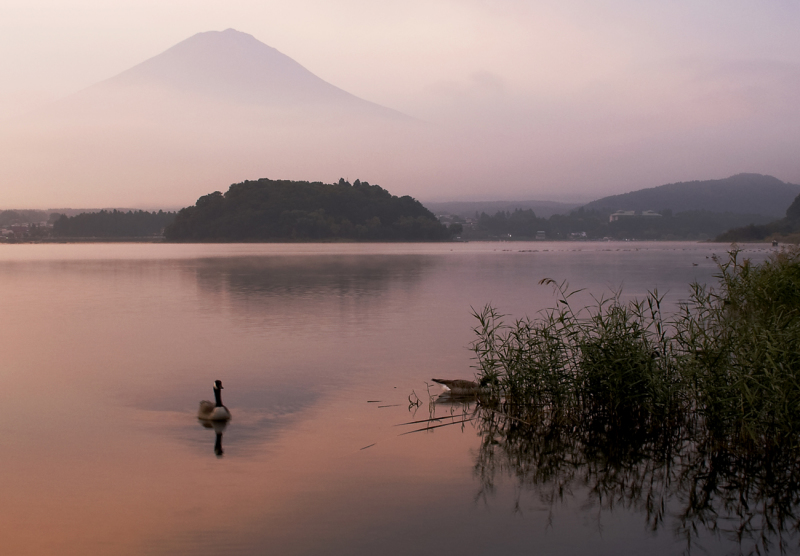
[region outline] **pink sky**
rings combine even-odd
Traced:
[[[623,0],[589,4],[570,0],[538,2],[508,1],[298,1],[255,2],[84,0],[9,0],[0,5],[0,123],[113,76],[201,31],[236,28],[281,51],[321,78],[360,97],[406,113],[430,123],[454,139],[440,158],[449,158],[451,166],[430,167],[430,180],[387,170],[360,176],[358,166],[341,172],[377,183],[398,194],[408,193],[423,199],[585,199],[678,181],[720,178],[741,172],[767,173],[786,181],[800,182],[800,159],[796,155],[800,139],[800,4],[787,0],[764,3],[733,1],[639,2]],[[63,200],[31,193],[4,195],[0,166],[0,206],[102,203],[179,204],[194,202],[194,192],[164,198],[93,193],[65,183]],[[267,176],[329,181],[337,179],[330,168],[298,169],[290,175]],[[225,189],[230,182],[263,175],[222,176],[216,189]],[[473,165],[458,171],[458,152]]]

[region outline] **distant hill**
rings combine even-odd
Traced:
[[[425,206],[437,215],[442,214],[456,215],[466,217],[474,217],[476,211],[479,215],[483,213],[492,216],[499,211],[513,212],[518,209],[523,210],[533,210],[536,215],[541,218],[548,218],[555,214],[567,214],[573,209],[579,207],[580,203],[566,203],[547,201],[503,201],[463,202],[459,201],[439,202],[424,202]]]
[[[227,193],[215,192],[201,197],[195,205],[179,211],[173,223],[164,230],[167,241],[211,242],[266,241],[314,241],[342,239],[356,241],[432,241],[449,239],[451,232],[440,223],[431,212],[410,196],[396,197],[379,186],[356,180],[352,185],[341,178],[337,184],[315,182],[261,179],[231,185]]]
[[[602,198],[583,206],[587,210],[653,210],[659,212],[670,208],[673,213],[702,210],[720,213],[752,214],[778,218],[785,214],[786,209],[800,192],[800,185],[782,182],[775,177],[757,174],[738,174],[725,179],[675,183]]]

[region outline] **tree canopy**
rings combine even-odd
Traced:
[[[396,197],[379,186],[357,180],[352,184],[341,178],[335,185],[316,182],[261,179],[231,185],[226,193],[216,192],[201,197],[195,205],[180,210],[174,222],[164,231],[168,241],[313,241],[339,239],[381,241],[431,241],[447,239],[450,234],[431,212],[410,196]]]
[[[135,211],[101,210],[102,211],[82,213],[71,217],[62,214],[53,224],[52,236],[59,237],[144,237],[161,235],[164,229],[175,217],[176,212],[151,212],[139,210]]]

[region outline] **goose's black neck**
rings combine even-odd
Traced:
[[[221,389],[215,387],[213,390],[214,391],[215,399],[215,403],[216,401],[215,407],[223,407],[223,405],[221,401]]]

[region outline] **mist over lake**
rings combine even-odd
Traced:
[[[537,284],[543,278],[568,281],[583,303],[622,287],[625,300],[658,289],[669,311],[689,296],[689,282],[712,283],[716,267],[710,256],[724,253],[725,246],[688,243],[499,243],[171,245],[166,244],[10,245],[0,250],[0,308],[7,324],[1,336],[5,430],[0,466],[4,473],[0,522],[5,554],[405,554],[412,550],[422,554],[617,554],[736,553],[749,550],[753,539],[738,540],[728,522],[686,522],[680,493],[666,497],[663,519],[654,525],[644,505],[601,499],[581,480],[553,499],[559,484],[545,481],[526,487],[515,480],[525,469],[487,460],[484,424],[474,405],[430,403],[441,391],[430,378],[474,378],[472,310],[490,303],[511,317],[532,316],[555,303],[552,287]],[[234,417],[221,432],[221,453],[215,453],[216,430],[203,427],[196,417],[198,400],[212,399],[212,382],[224,381],[223,401]],[[772,248],[753,244],[742,255],[761,262]],[[788,533],[783,540],[787,553],[797,553],[797,540]],[[681,526],[700,526],[688,544]],[[423,422],[436,415],[438,429]]]

